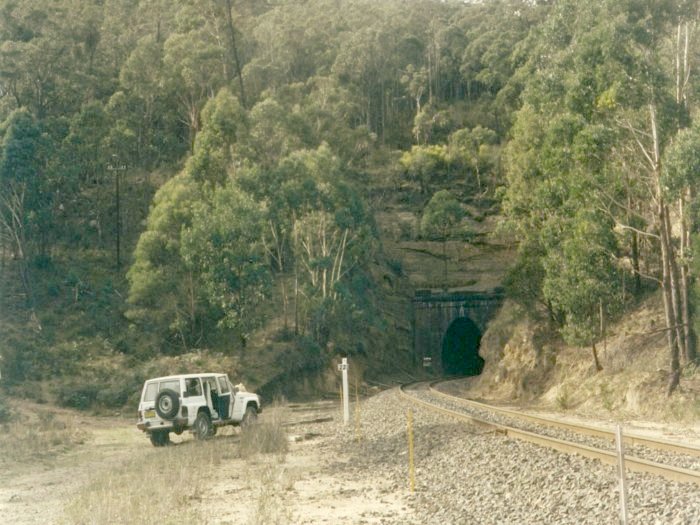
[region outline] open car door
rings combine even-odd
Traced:
[[[214,408],[216,409],[222,419],[231,419],[233,411],[233,394],[228,380],[226,376],[217,376],[219,397],[218,395],[218,406]]]

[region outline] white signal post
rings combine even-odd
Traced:
[[[342,358],[342,362],[338,365],[338,369],[342,372],[342,394],[343,408],[344,424],[348,424],[350,415],[349,408],[349,397],[348,374],[348,358]]]
[[[627,493],[626,476],[624,460],[624,446],[621,426],[617,424],[616,431],[616,445],[618,457],[619,492],[620,500],[620,525],[628,525]]]

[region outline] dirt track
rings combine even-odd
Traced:
[[[235,524],[248,523],[349,524],[409,523],[409,519],[402,519],[409,512],[402,492],[391,490],[389,480],[379,472],[370,472],[357,469],[350,460],[351,455],[339,449],[338,432],[353,433],[352,426],[342,427],[337,406],[312,404],[293,407],[291,421],[288,431],[291,443],[290,450],[282,462],[271,456],[259,456],[246,461],[222,462],[215,475],[215,480],[202,502],[206,511],[207,523]]]
[[[339,428],[337,407],[325,404],[293,407],[289,429],[290,450],[283,459],[261,455],[245,459],[225,456],[209,475],[209,479],[193,501],[205,523],[227,524],[265,523],[265,518],[282,523],[309,524],[357,523],[370,524],[396,520],[407,511],[401,495],[388,496],[384,481],[377,473],[357,472],[338,448],[336,437]],[[65,523],[64,509],[83,488],[112,469],[136,458],[158,452],[128,419],[100,418],[78,415],[71,415],[89,428],[87,440],[72,451],[47,460],[4,464],[0,486],[0,514],[2,522],[23,525]],[[229,445],[237,446],[238,430],[225,429],[214,438],[229,450]],[[181,436],[173,436],[174,443],[188,444],[193,438],[186,432]],[[190,447],[183,447],[183,454]]]
[[[129,421],[124,419],[100,418],[74,414],[73,417],[89,428],[87,441],[70,452],[47,459],[21,463],[3,463],[2,481],[0,485],[0,514],[4,523],[21,524],[42,524],[57,523],[61,518],[65,504],[71,500],[72,496],[97,475],[139,454],[149,453],[148,443]],[[67,411],[59,410],[64,416]]]

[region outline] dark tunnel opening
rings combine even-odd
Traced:
[[[472,320],[466,317],[461,317],[453,321],[446,332],[442,344],[442,366],[444,374],[449,375],[475,376],[481,374],[484,366],[484,360],[479,354],[481,332]]]

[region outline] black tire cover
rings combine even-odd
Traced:
[[[162,419],[171,420],[175,418],[180,408],[180,403],[178,394],[174,391],[170,389],[164,389],[158,393],[155,403],[155,408],[156,412]],[[166,406],[165,408],[161,406],[161,402],[165,398],[169,398],[169,403],[170,407],[167,409],[168,403],[166,400],[165,402]]]

